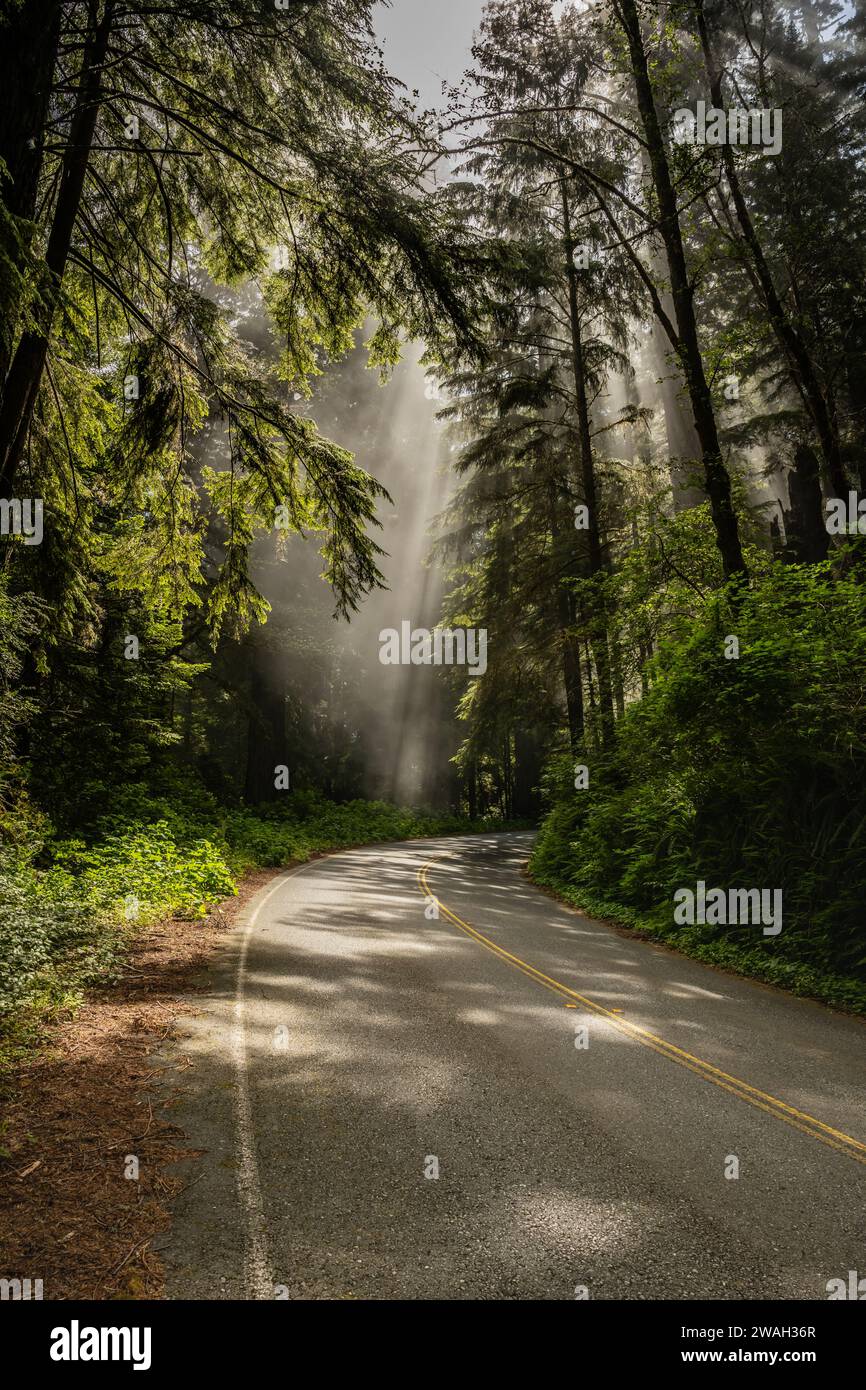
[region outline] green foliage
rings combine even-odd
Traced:
[[[79,841],[61,841],[53,847],[48,881],[81,892],[87,901],[99,906],[112,906],[133,895],[140,913],[146,919],[164,911],[178,917],[205,916],[209,905],[235,892],[235,884],[219,851],[208,839],[178,840],[167,822],[162,821],[112,834],[92,848]]]
[[[0,796],[7,794],[7,784],[17,771],[15,764],[15,730],[31,715],[32,703],[20,689],[20,677],[26,653],[43,616],[42,607],[32,594],[13,596],[8,593],[4,575],[0,575]]]
[[[97,824],[94,839],[53,839],[47,821],[21,806],[2,820],[0,848],[0,1038],[19,1040],[22,1021],[75,1005],[85,987],[110,977],[135,927],[164,917],[203,919],[214,905],[235,893],[237,878],[248,869],[304,862],[317,853],[358,844],[402,840],[489,827],[490,822],[469,822],[458,816],[358,800],[338,806],[315,792],[297,791],[278,804],[226,811],[190,777],[167,778],[161,794],[133,785]]]
[[[847,566],[775,566],[741,598],[733,611],[727,593],[706,599],[689,632],[662,643],[651,668],[652,686],[617,724],[615,745],[606,756],[592,758],[589,790],[572,792],[565,762],[550,768],[550,788],[555,804],[541,831],[531,867],[537,880],[588,904],[601,901],[617,917],[630,910],[644,927],[696,955],[811,993],[831,996],[849,1007],[866,1008],[862,886],[866,872],[866,738],[860,710],[866,671],[866,557],[861,544],[849,554]],[[673,924],[673,893],[700,880],[713,887],[772,887],[783,891],[783,929],[774,939],[747,925],[678,927]],[[740,660],[724,659],[724,638],[733,631],[740,637]]]
[[[27,855],[11,853],[5,847],[0,854],[0,1018],[23,1006],[48,1005],[78,997],[79,989],[108,973],[124,937],[119,917],[105,915],[105,901],[91,902],[85,890],[63,871],[41,872],[34,868]]]
[[[314,853],[354,844],[395,841],[486,828],[491,822],[468,822],[460,816],[398,807],[388,803],[357,800],[337,805],[314,793],[300,792],[273,806],[229,812],[226,817],[225,834],[231,862],[238,867],[279,865],[292,861],[305,861]]]

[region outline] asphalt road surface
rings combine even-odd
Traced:
[[[532,837],[509,833],[422,841],[341,852],[278,878],[255,900],[212,976],[212,988],[167,1061],[166,1085],[183,1088],[174,1116],[204,1155],[190,1164],[162,1255],[168,1269],[168,1297],[191,1299],[590,1299],[827,1298],[827,1281],[866,1271],[866,1028],[859,1022],[631,938],[552,901],[521,876]]]

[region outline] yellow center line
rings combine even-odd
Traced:
[[[563,984],[502,947],[458,916],[431,892],[426,875],[434,861],[428,861],[418,870],[417,883],[424,896],[435,901],[440,912],[456,927],[511,966],[568,1002],[565,1007],[574,1008],[576,1001],[590,1011],[604,1018],[620,1032],[731,1094],[861,1163],[866,1165],[866,1144],[836,1129],[701,1059],[620,1016],[618,1011],[612,1011]]]

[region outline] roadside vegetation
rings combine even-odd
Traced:
[[[617,722],[614,740],[593,762],[588,788],[575,791],[572,760],[563,756],[550,769],[549,792],[554,807],[545,819],[531,860],[531,877],[589,912],[635,927],[696,957],[857,1013],[866,1013],[863,884],[866,880],[866,729],[862,712],[866,679],[866,553],[859,542],[841,573],[832,564],[771,567],[738,600],[734,616],[730,594],[716,593],[668,630],[647,672],[647,691]],[[779,935],[765,938],[755,925],[676,925],[671,911],[676,890],[701,879],[709,886],[772,883],[783,890],[784,918]],[[740,638],[739,660],[721,660],[722,640],[735,626]]]
[[[355,845],[483,829],[495,822],[470,822],[464,817],[359,800],[336,804],[314,791],[293,793],[273,805],[227,809],[192,779],[172,774],[160,792],[131,788],[92,826],[90,835],[60,838],[44,816],[5,816],[0,824],[5,839],[0,844],[0,1070],[20,1056],[21,1049],[38,1038],[44,1022],[75,1012],[88,986],[110,984],[138,931],[161,919],[204,920],[220,902],[234,895],[243,876],[252,870],[301,863],[319,853]]]

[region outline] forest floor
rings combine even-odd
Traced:
[[[43,1045],[8,1084],[0,1140],[0,1277],[41,1280],[45,1300],[159,1299],[163,1296],[163,1272],[152,1243],[170,1223],[166,1203],[183,1185],[165,1166],[195,1155],[171,1117],[173,1097],[163,1068],[153,1068],[150,1056],[172,1035],[179,1018],[195,1012],[195,995],[204,988],[200,976],[246,902],[282,869],[263,869],[245,876],[236,896],[224,901],[203,921],[166,920],[142,931],[125,958],[118,982],[91,991],[73,1017],[47,1026]],[[127,1154],[136,1154],[140,1164],[138,1180],[127,1178]]]

